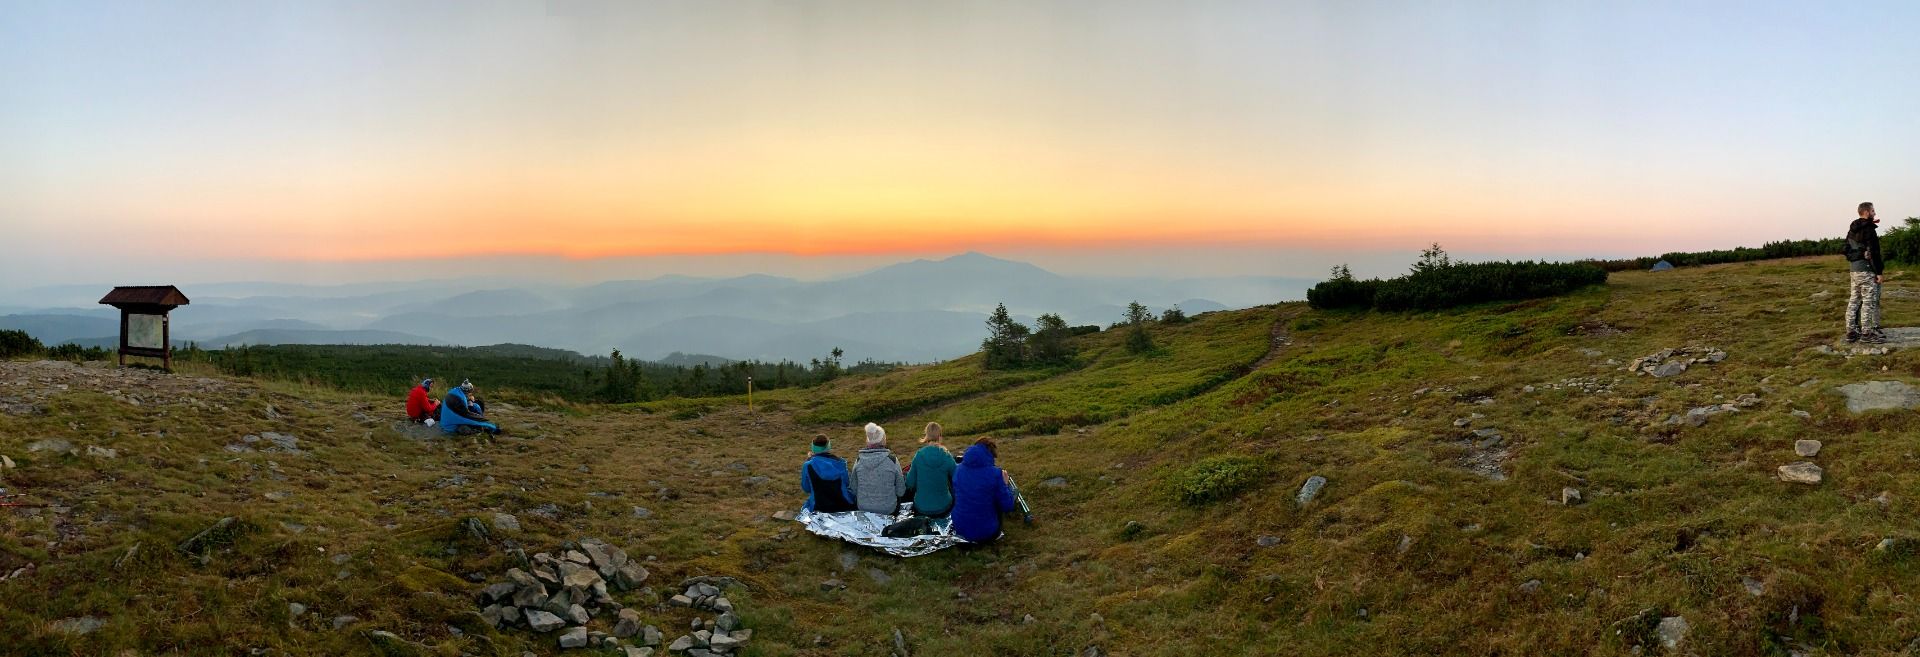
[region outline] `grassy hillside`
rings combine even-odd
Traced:
[[[658,603],[683,576],[738,576],[751,590],[736,597],[759,655],[888,655],[896,627],[916,655],[1195,655],[1466,654],[1896,655],[1919,639],[1919,438],[1911,411],[1850,412],[1832,387],[1864,380],[1920,382],[1920,352],[1844,357],[1812,349],[1836,339],[1845,290],[1837,257],[1616,274],[1607,285],[1558,298],[1418,314],[1320,313],[1295,304],[1215,314],[1157,332],[1161,354],[1127,355],[1114,332],[1082,337],[1077,367],[985,373],[972,358],[761,395],[754,414],[737,398],[619,407],[495,408],[517,435],[490,441],[409,438],[391,427],[399,399],[190,372],[175,377],[34,363],[0,363],[0,452],[18,462],[3,486],[56,509],[0,509],[0,575],[35,566],[0,583],[0,619],[15,654],[373,653],[372,630],[392,631],[423,654],[553,654],[553,637],[478,627],[464,576],[504,571],[509,558],[461,530],[461,519],[515,513],[524,529],[500,534],[532,550],[591,535],[647,556],[658,592],[619,596],[670,635],[692,616]],[[853,443],[858,422],[883,421],[903,456],[926,419],[1002,438],[1002,462],[1023,483],[1041,518],[994,546],[900,560],[820,540],[770,516],[799,504],[794,471],[817,430]],[[1726,352],[1665,379],[1624,371],[1630,361],[1671,347]],[[198,560],[172,548],[223,516],[237,516],[241,530]],[[1920,312],[1908,273],[1889,279],[1885,316],[1896,327]],[[226,446],[266,430],[298,435],[302,454],[227,451]],[[1780,482],[1776,467],[1807,459],[1826,469],[1819,485]],[[92,614],[107,624],[89,635],[65,634],[53,621]],[[1656,628],[1669,616],[1691,628],[1676,649],[1663,648]],[[1309,504],[1294,502],[1302,481],[1317,474],[1328,482]],[[77,455],[27,451],[44,438],[69,440]],[[1794,455],[1800,437],[1825,442],[1815,458]],[[1732,407],[1689,422],[1689,409]]]

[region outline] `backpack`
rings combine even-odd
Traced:
[[[1871,230],[1872,223],[1868,223],[1866,228],[1859,227],[1860,222],[1856,221],[1850,228],[1845,238],[1845,242],[1842,253],[1848,262],[1855,262],[1867,259],[1867,235]]]
[[[916,515],[906,519],[890,524],[883,529],[882,536],[890,538],[910,538],[921,535],[935,533],[935,529],[931,525],[931,518]]]

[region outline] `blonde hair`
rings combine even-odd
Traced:
[[[930,422],[926,425],[921,442],[940,442],[943,438],[943,427],[937,422]]]

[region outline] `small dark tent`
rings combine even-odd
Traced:
[[[1673,265],[1667,261],[1661,260],[1651,267],[1650,271],[1654,272],[1665,271],[1674,269]]]

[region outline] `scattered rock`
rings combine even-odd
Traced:
[[[1669,616],[1661,619],[1655,629],[1662,645],[1669,649],[1677,649],[1684,643],[1690,629],[1688,622],[1682,616]]]
[[[1541,581],[1537,579],[1531,579],[1519,586],[1519,591],[1523,593],[1532,594],[1538,592],[1542,585]]]
[[[1797,455],[1810,458],[1815,456],[1822,450],[1822,443],[1817,440],[1805,439],[1795,440],[1794,449]]]
[[[334,630],[339,630],[360,621],[356,616],[348,615],[340,615],[331,619],[331,624]]]
[[[1749,577],[1742,577],[1742,584],[1747,593],[1752,596],[1758,597],[1765,594],[1765,586],[1763,582]]]
[[[559,647],[563,648],[579,648],[586,647],[588,642],[588,630],[583,627],[574,627],[561,634],[558,640]]]
[[[44,451],[59,455],[75,454],[75,449],[71,442],[62,439],[52,438],[35,441],[27,445],[28,453]]]
[[[885,586],[891,583],[891,576],[881,569],[871,567],[866,570],[867,575],[876,585]]]
[[[649,519],[653,514],[648,508],[637,506],[632,507],[631,516],[636,519]]]
[[[85,451],[87,456],[105,459],[113,459],[118,457],[117,449],[105,448],[89,445]]]
[[[1297,505],[1304,506],[1310,504],[1327,482],[1325,478],[1319,475],[1313,475],[1306,480],[1295,497]]]
[[[564,627],[567,623],[562,618],[545,610],[535,609],[524,610],[523,615],[529,627],[536,632],[545,633]]]
[[[1268,535],[1262,535],[1256,539],[1256,544],[1260,547],[1264,548],[1273,547],[1281,543],[1281,539],[1276,536]]]
[[[1802,410],[1796,409],[1789,412],[1793,416],[1805,420],[1813,418],[1809,412]]]
[[[1039,485],[1045,488],[1055,488],[1053,489],[1066,488],[1068,485],[1068,480],[1063,477],[1054,477],[1042,481]]]
[[[911,657],[902,631],[898,627],[892,629],[892,636],[895,649],[900,657]]]
[[[1824,471],[1814,463],[1804,461],[1778,467],[1779,478],[1786,482],[1810,484],[1820,484]]]
[[[1581,503],[1583,499],[1581,491],[1575,488],[1569,487],[1563,487],[1561,494],[1561,503],[1566,506],[1573,506]]]
[[[59,633],[78,636],[90,634],[105,626],[105,620],[92,616],[82,616],[57,620],[50,624],[51,629]]]
[[[834,591],[846,588],[846,584],[842,581],[838,579],[830,579],[822,581],[819,588],[823,591]],[[677,599],[685,596],[675,596]],[[691,604],[689,599],[688,604]]]
[[[307,610],[306,605],[296,602],[288,604],[289,616],[291,618],[297,618],[305,614]]]
[[[640,633],[642,628],[639,614],[632,609],[622,609],[618,615],[618,619],[612,630],[613,636],[620,638],[630,638]]]
[[[1848,410],[1854,413],[1860,413],[1873,410],[1905,410],[1920,407],[1920,390],[1901,381],[1867,381],[1839,386],[1833,390],[1845,396]]]
[[[513,515],[505,513],[495,513],[493,521],[493,525],[495,530],[507,532],[517,532],[521,531],[521,526],[517,518]]]

